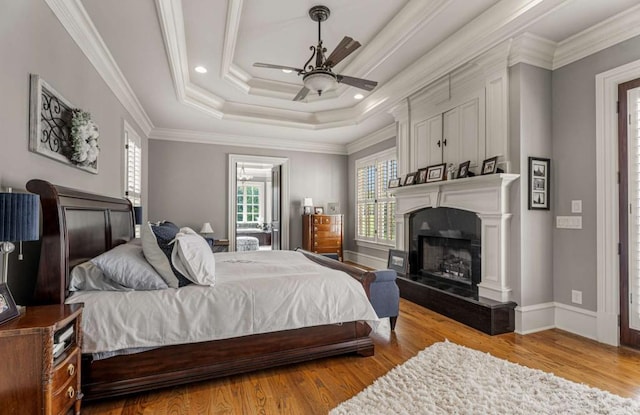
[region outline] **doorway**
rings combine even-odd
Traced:
[[[620,189],[619,233],[620,237],[620,344],[640,349],[640,131],[639,127],[640,115],[640,78],[620,84],[618,89],[619,110],[618,114]]]
[[[289,249],[289,166],[287,158],[230,154],[229,159],[229,214],[228,221],[229,251],[244,251]]]

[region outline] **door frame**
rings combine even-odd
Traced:
[[[236,247],[236,225],[237,207],[236,203],[237,183],[237,167],[238,163],[261,163],[281,166],[281,203],[280,226],[281,250],[289,250],[289,244],[290,200],[289,191],[289,159],[282,157],[256,156],[252,155],[233,154],[229,154],[228,161],[228,227],[229,251],[235,251]]]
[[[640,59],[596,75],[596,142],[597,232],[596,242],[597,256],[597,310],[596,317],[597,321],[596,336],[597,341],[615,346],[619,346],[619,326],[620,304],[619,271],[620,259],[618,253],[619,234],[618,141],[618,122],[617,105],[618,85],[640,77]]]

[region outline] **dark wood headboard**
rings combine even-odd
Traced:
[[[51,184],[45,180],[34,179],[27,183],[27,190],[40,196],[42,211],[42,233],[40,261],[33,302],[40,304],[63,304],[68,294],[69,272],[72,267],[134,238],[134,215],[131,203],[126,199],[107,197]]]

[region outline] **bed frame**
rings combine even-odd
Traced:
[[[358,321],[335,325],[327,325],[212,341],[163,347],[132,355],[124,355],[96,361],[92,360],[90,355],[83,355],[81,376],[84,396],[88,400],[110,397],[219,377],[348,353],[370,356],[374,354],[374,346],[369,334],[371,329],[365,322]],[[69,270],[76,265],[134,238],[134,216],[131,204],[128,200],[101,196],[50,184],[43,180],[31,180],[26,184],[29,191],[40,195],[43,223],[40,263],[33,300],[39,304],[63,304],[69,293]],[[369,285],[376,279],[373,274],[309,252],[301,251],[309,258],[323,265],[344,271],[362,283],[369,297]]]

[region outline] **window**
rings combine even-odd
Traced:
[[[264,184],[258,182],[238,181],[237,196],[237,223],[257,223],[262,222],[263,215],[262,214],[262,203],[264,191]]]
[[[125,195],[132,203],[135,208],[141,206],[142,200],[142,151],[140,138],[130,126],[125,121],[124,135],[125,157]],[[140,225],[136,225],[136,237],[139,237]]]
[[[387,188],[389,180],[397,177],[397,161],[395,148],[393,148],[356,161],[356,191],[357,195],[356,210],[356,239],[371,242],[391,245],[395,244],[395,198],[391,196]]]

